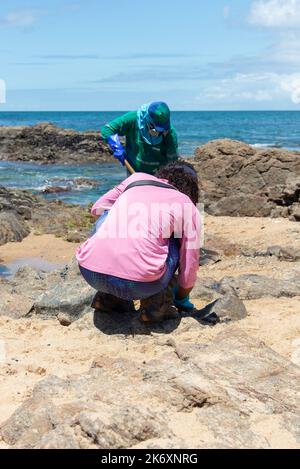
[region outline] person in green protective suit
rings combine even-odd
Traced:
[[[137,111],[129,112],[105,125],[101,129],[102,136],[110,146],[116,158],[124,165],[125,158],[128,161],[136,172],[143,172],[149,174],[154,174],[156,170],[165,165],[178,159],[178,150],[177,135],[175,130],[170,121],[170,110],[166,103],[162,102],[154,102],[143,106]],[[126,136],[126,149],[124,149],[120,141],[120,136]]]

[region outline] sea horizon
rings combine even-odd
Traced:
[[[77,110],[49,110],[45,109],[41,110],[6,110],[2,109],[4,110],[0,110],[0,114],[3,113],[57,113],[61,112],[66,113],[78,113],[109,112],[128,112],[133,110],[131,109],[112,109],[88,110],[90,109],[81,110],[75,109]],[[288,112],[299,113],[300,110],[294,109],[242,109],[243,110],[235,109],[204,109],[196,110],[176,109],[172,109],[171,113],[181,112],[180,113],[186,112],[187,113],[196,112],[194,113],[203,112],[211,112],[215,113],[220,112],[263,112],[263,113],[268,112]]]
[[[295,150],[300,150],[300,111],[294,110],[281,111],[268,110],[264,111],[260,110],[230,110],[220,111],[209,110],[185,111],[172,111],[172,123],[177,132],[180,154],[187,156],[192,156],[196,148],[212,140],[227,138],[235,140],[240,140],[250,145]],[[0,111],[0,127],[7,126],[30,126],[47,122],[51,123],[61,128],[79,131],[99,131],[103,125],[129,110],[107,111],[14,111],[6,111]]]

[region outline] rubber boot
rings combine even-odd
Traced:
[[[178,319],[180,316],[176,308],[173,304],[173,290],[175,283],[175,278],[174,281],[172,280],[167,288],[157,294],[150,297],[146,299],[141,300],[140,314],[140,318],[142,322],[156,323],[161,322],[165,320],[172,319]]]

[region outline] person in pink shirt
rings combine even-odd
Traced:
[[[92,305],[98,311],[113,311],[126,312],[134,309],[133,300],[141,300],[140,317],[143,322],[156,322],[180,316],[178,311],[194,309],[189,300],[189,295],[196,281],[199,262],[200,234],[200,215],[197,208],[199,194],[197,173],[192,165],[183,161],[177,161],[160,168],[154,176],[144,173],[135,173],[100,198],[93,206],[91,212],[98,219],[94,233],[85,243],[78,248],[76,255],[82,275],[89,284],[98,291]],[[174,277],[177,270],[179,275]]]

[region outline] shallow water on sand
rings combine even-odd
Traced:
[[[62,267],[62,264],[52,263],[40,258],[23,258],[12,261],[11,263],[5,265],[0,263],[0,276],[10,281],[14,277],[20,268],[24,266],[28,266],[31,267],[37,271],[50,272]]]

